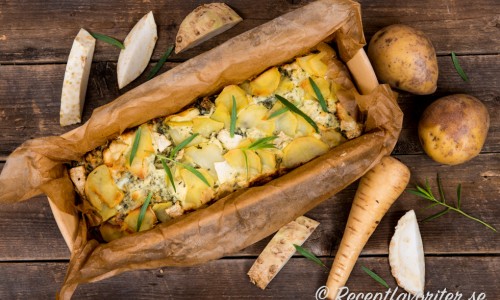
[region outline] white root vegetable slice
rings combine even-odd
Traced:
[[[213,37],[231,28],[242,20],[242,18],[228,6],[223,3],[212,3],[208,4],[205,4],[198,7],[185,17],[180,26],[176,38],[175,54],[196,46]]]
[[[124,87],[137,78],[146,68],[153,52],[157,39],[157,27],[154,20],[153,13],[150,12],[141,18],[128,34],[124,41],[125,49],[122,49],[119,56],[117,66],[117,74],[118,84],[120,89]]]
[[[85,167],[83,166],[80,166],[72,168],[69,171],[70,178],[74,184],[77,192],[82,199],[86,199],[85,190],[86,176]]]
[[[266,287],[288,261],[296,251],[294,244],[298,245],[302,245],[316,228],[320,223],[304,216],[300,216],[295,220],[287,224],[280,229],[271,240],[259,256],[249,271],[248,274],[252,283],[264,290]]]
[[[399,286],[403,288],[414,295],[423,295],[425,282],[425,265],[423,245],[416,216],[414,211],[410,210],[399,220],[394,234],[390,242],[389,255],[389,262],[391,267],[391,271]]]
[[[61,97],[60,118],[60,125],[65,126],[75,124],[81,122],[81,114],[83,109],[88,81],[95,45],[95,40],[85,29],[81,29],[74,40],[66,67]]]

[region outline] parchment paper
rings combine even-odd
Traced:
[[[76,214],[73,188],[63,163],[79,159],[82,155],[121,133],[127,128],[138,125],[156,117],[172,114],[193,102],[196,98],[216,92],[226,85],[239,83],[273,65],[278,65],[312,48],[322,41],[335,39],[342,60],[346,63],[365,43],[362,27],[359,3],[347,0],[319,0],[240,35],[215,48],[188,61],[123,95],[112,102],[95,110],[90,119],[82,126],[61,136],[46,137],[27,141],[10,155],[0,177],[0,202],[14,202],[28,199],[40,193],[46,193],[63,212]],[[396,102],[396,96],[387,85],[381,85],[369,95],[356,96],[357,104],[366,117],[365,134],[336,148],[326,154],[262,186],[237,191],[205,208],[158,226],[151,230],[124,237],[106,244],[87,239],[87,227],[82,217],[65,282],[59,294],[59,298],[70,298],[78,284],[100,280],[128,270],[172,266],[187,266],[203,263],[240,250],[264,238],[341,190],[360,177],[385,155],[389,155],[395,144],[401,128],[402,114]]]

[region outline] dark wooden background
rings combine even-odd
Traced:
[[[399,102],[405,114],[404,128],[393,154],[409,166],[412,172],[411,183],[422,182],[426,177],[434,181],[437,172],[441,175],[447,193],[454,196],[456,184],[463,183],[463,209],[499,228],[500,194],[500,2],[496,0],[430,0],[408,1],[386,0],[362,0],[363,19],[367,41],[379,28],[396,23],[404,23],[422,30],[430,37],[437,51],[440,71],[437,92],[429,96],[417,96],[401,93]],[[0,0],[0,170],[8,154],[28,138],[65,133],[69,128],[59,127],[60,96],[66,61],[74,38],[81,27],[123,40],[136,21],[151,9],[155,14],[159,38],[152,60],[156,61],[173,41],[182,18],[203,1],[108,0],[84,1],[14,1]],[[79,287],[74,299],[119,298],[142,299],[157,298],[251,298],[314,299],[315,290],[325,283],[328,274],[323,269],[299,256],[293,257],[264,292],[249,283],[246,273],[269,239],[267,239],[231,256],[196,267],[184,268],[167,268],[130,272],[100,282]],[[0,205],[0,299],[52,299],[64,278],[69,256],[69,252],[58,230],[45,197],[39,196],[28,201],[12,205]],[[462,293],[464,298],[484,292],[488,299],[499,299],[500,235],[466,218],[452,213],[441,218],[420,225],[426,257],[426,290],[436,292],[445,288],[449,291]],[[416,128],[421,112],[436,98],[453,93],[468,93],[482,100],[488,108],[491,118],[489,135],[481,154],[470,162],[452,167],[435,163],[424,154],[418,142]],[[348,282],[351,291],[376,292],[385,290],[359,268],[364,265],[381,275],[393,289],[396,285],[390,273],[387,257],[388,245],[398,219],[408,210],[415,209],[420,219],[430,213],[423,210],[427,203],[406,192],[393,206],[366,246]],[[356,186],[355,184],[306,214],[322,223],[304,246],[319,256],[330,266],[341,238]],[[307,3],[299,0],[237,0],[227,1],[245,20],[227,32],[185,53],[172,56],[162,71],[209,49],[238,34]],[[95,49],[84,114],[86,120],[94,108],[110,101],[126,91],[145,81],[146,73],[122,91],[117,89],[116,66],[119,49],[98,41]],[[450,51],[455,51],[471,81],[465,83],[455,71],[450,58]]]

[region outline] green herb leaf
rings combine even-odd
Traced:
[[[312,253],[300,246],[295,244],[293,244],[297,252],[298,252],[306,258],[323,267],[327,269],[329,268],[318,258]]]
[[[107,43],[117,47],[121,49],[125,49],[125,46],[119,41],[113,38],[103,34],[93,32],[89,33],[96,39],[100,40]]]
[[[461,209],[461,183],[457,187],[457,198],[456,207],[446,203],[444,195],[444,191],[441,182],[440,178],[438,173],[437,178],[437,182],[440,199],[436,199],[433,195],[429,184],[427,178],[425,181],[425,185],[426,189],[416,185],[416,190],[406,190],[410,193],[423,198],[433,203],[427,208],[433,207],[439,205],[445,208],[441,211],[422,220],[421,222],[429,221],[435,219],[444,215],[450,211],[453,211],[481,224],[493,231],[497,233],[497,229],[485,222],[479,219],[468,214]]]
[[[211,186],[207,179],[205,178],[203,174],[193,167],[189,165],[183,164],[179,162],[176,162],[192,173],[205,183],[206,185],[210,187]]]
[[[453,52],[451,52],[452,61],[456,70],[461,77],[464,81],[468,81],[468,77],[462,68],[455,53]]]
[[[297,114],[303,118],[310,124],[311,124],[317,133],[319,133],[319,129],[316,123],[307,115],[298,108],[293,104],[281,96],[277,94],[276,93],[276,98],[293,112]]]
[[[143,204],[141,208],[140,213],[138,218],[136,231],[139,232],[145,215],[146,211],[152,197],[152,192],[149,192],[146,199]]]
[[[165,63],[168,58],[171,54],[174,48],[174,45],[171,45],[167,50],[162,56],[160,59],[150,72],[147,78],[147,80],[149,80],[153,78],[162,67]]]
[[[189,144],[200,134],[196,133],[194,134],[193,134],[178,144],[171,152],[169,156],[170,159],[174,159],[179,151],[186,147]]]
[[[276,148],[272,141],[278,137],[276,136],[268,136],[270,137],[265,137],[257,140],[251,144],[247,147],[244,149],[251,150],[256,150],[270,148]]]
[[[311,77],[309,77],[309,81],[313,89],[320,104],[324,112],[329,112],[328,109],[326,102],[319,88]]]
[[[269,115],[268,120],[276,117],[290,110],[289,109],[288,107],[284,107],[275,111],[271,114]]]
[[[249,177],[249,170],[248,161],[248,157],[246,153],[246,149],[242,149],[245,160],[246,172],[247,181]]]
[[[134,141],[132,146],[131,153],[129,159],[129,164],[132,165],[132,163],[136,155],[140,141],[141,137],[141,131],[142,131],[141,127],[138,127],[135,134]]]
[[[232,97],[232,107],[231,111],[230,128],[230,136],[231,138],[234,137],[235,132],[237,115],[236,106],[236,100],[233,94]]]
[[[389,286],[385,280],[383,279],[378,275],[371,270],[363,266],[361,266],[362,270],[366,273],[376,281],[380,284],[386,288],[389,288]]]
[[[167,164],[166,159],[161,157],[160,159],[163,167],[167,175],[172,186],[173,186],[174,192],[176,192],[176,188],[172,173],[170,169]]]

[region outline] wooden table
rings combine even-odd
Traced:
[[[422,30],[430,37],[437,51],[440,71],[437,92],[429,96],[418,96],[402,93],[398,100],[405,114],[404,128],[393,154],[411,168],[413,184],[429,178],[434,184],[436,173],[441,174],[446,192],[453,198],[457,184],[461,183],[463,188],[463,209],[500,229],[500,196],[500,2],[496,0],[410,1],[384,0],[362,0],[363,18],[367,41],[378,29],[394,23],[404,23]],[[139,18],[152,9],[158,26],[159,38],[152,60],[156,61],[173,41],[182,18],[203,1],[122,1],[114,0],[76,1],[46,0],[42,1],[0,1],[0,169],[11,151],[29,138],[61,134],[69,129],[59,127],[59,105],[65,65],[73,39],[81,27],[123,39]],[[79,286],[74,299],[123,298],[137,299],[162,298],[253,298],[313,299],[316,290],[326,282],[327,272],[299,255],[295,256],[284,268],[266,290],[262,291],[250,283],[246,273],[266,243],[268,238],[231,256],[196,267],[184,268],[167,268],[130,272],[97,283]],[[69,258],[69,252],[58,230],[45,197],[38,196],[28,201],[11,205],[0,205],[0,299],[52,299],[63,281]],[[477,223],[456,214],[451,214],[420,225],[426,257],[426,289],[434,293],[444,290],[462,293],[465,300],[484,292],[488,299],[500,299],[500,235]],[[471,161],[457,166],[445,166],[434,162],[423,153],[417,138],[417,122],[423,110],[436,98],[453,93],[468,93],[482,100],[490,111],[491,123],[488,138],[480,155]],[[387,256],[389,242],[398,219],[408,210],[415,209],[420,218],[431,213],[423,210],[427,203],[406,192],[392,207],[366,246],[348,282],[351,292],[384,292],[383,288],[361,270],[361,266],[366,266],[379,274],[394,288],[396,284],[390,273]],[[356,186],[353,185],[306,214],[322,223],[304,246],[319,256],[330,266],[338,247]],[[172,56],[162,71],[209,49],[238,34],[303,5],[309,1],[289,0],[241,0],[228,2],[245,20],[229,31],[187,52]],[[92,110],[145,81],[146,73],[124,90],[118,91],[116,79],[116,66],[119,50],[101,42],[97,42],[88,88],[83,119],[88,119]],[[450,56],[451,51],[455,51],[470,80],[465,83],[454,69]]]

